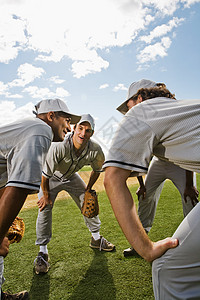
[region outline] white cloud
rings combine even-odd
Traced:
[[[147,43],[151,43],[153,39],[158,38],[164,35],[165,35],[171,31],[172,31],[173,28],[176,27],[181,24],[184,20],[183,18],[179,18],[181,19],[174,17],[176,18],[174,18],[167,23],[169,24],[163,24],[154,28],[150,33],[148,36],[142,36],[141,35],[140,40],[145,42]]]
[[[30,102],[23,106],[18,108],[16,108],[14,101],[0,101],[0,125],[4,125],[12,122],[18,119],[24,119],[22,118],[33,116],[33,115],[32,111],[34,107],[33,103]]]
[[[45,72],[43,68],[35,67],[33,65],[26,63],[21,65],[20,66],[18,69],[18,76],[19,78],[14,80],[8,84],[10,87],[14,87],[19,86],[23,87],[32,82],[37,78],[39,78],[41,77],[44,72],[45,74]]]
[[[98,72],[108,67],[109,63],[98,54],[98,49],[103,49],[106,51],[112,47],[118,46],[119,47],[130,44],[136,36],[139,30],[144,29],[146,22],[146,10],[138,0],[134,1],[127,1],[87,0],[83,1],[77,0],[72,1],[60,0],[56,1],[52,0],[31,0],[27,1],[17,1],[1,2],[0,20],[6,11],[6,15],[2,22],[4,26],[0,26],[1,44],[7,46],[2,48],[1,58],[3,62],[8,62],[17,56],[20,50],[26,51],[31,49],[38,53],[37,60],[58,62],[65,57],[72,59],[72,71],[75,77],[79,78],[88,74]],[[8,28],[12,35],[8,36]]]
[[[0,81],[0,95],[2,95],[8,98],[16,98],[14,99],[18,98],[22,98],[22,96],[18,94],[11,94],[9,91],[9,86],[8,84],[4,84],[4,83]]]
[[[166,15],[172,15],[181,5],[189,6],[200,1],[200,0],[111,0],[75,0],[71,1],[61,0],[31,0],[11,1],[1,0],[0,21],[0,62],[7,63],[16,58],[20,51],[27,51],[33,50],[37,61],[48,62],[59,62],[66,57],[71,60],[71,70],[74,77],[79,78],[93,73],[100,72],[109,67],[109,62],[103,57],[103,53],[108,53],[112,47],[121,47],[131,44],[141,31],[146,29],[151,22]],[[164,35],[164,32],[170,31],[170,26],[178,26],[178,22],[176,25],[168,24],[156,29],[146,39],[152,40],[155,37]],[[25,84],[26,80],[20,79],[13,82],[13,86],[18,86],[21,84]]]
[[[21,98],[24,97],[20,94],[14,93],[14,94],[9,90],[15,87],[23,87],[34,81],[36,78],[40,78],[45,71],[41,68],[35,67],[30,64],[26,63],[21,65],[20,66],[18,69],[18,76],[19,78],[5,84],[1,81],[0,82],[0,95],[2,95],[6,97],[7,98]]]
[[[199,3],[200,1],[200,0],[181,0],[181,2],[183,2],[185,6],[185,7],[189,7],[194,4],[197,3]]]
[[[7,98],[12,98],[19,99],[24,97],[20,94],[9,94],[11,93],[7,94]]]
[[[3,63],[9,63],[11,59],[12,60],[16,58],[20,50],[24,49],[25,45],[26,45],[27,39],[24,32],[25,27],[25,23],[23,20],[15,18],[15,17],[6,10],[7,6],[6,4],[5,9],[2,5],[0,12],[0,62]]]
[[[87,74],[99,72],[103,69],[104,69],[108,68],[109,64],[108,62],[104,60],[100,57],[96,57],[96,60],[95,60],[77,61],[72,64],[72,72],[74,75],[74,77],[78,78],[86,76]]]
[[[104,84],[103,84],[98,88],[100,89],[104,89],[109,87],[110,86],[106,83]]]
[[[116,91],[123,90],[127,91],[129,89],[123,85],[125,84],[119,83],[118,85],[114,87],[113,91],[118,92]]]
[[[143,3],[146,5],[150,6],[150,5],[154,7],[160,14],[167,15],[171,15],[178,9],[180,4],[178,3],[181,1],[177,0],[143,0]]]
[[[59,97],[63,99],[64,98],[68,97],[70,95],[68,91],[63,88],[58,88],[57,87],[56,92],[51,92],[49,88],[40,88],[36,86],[29,86],[23,90],[24,93],[28,93],[32,98],[42,99],[49,98],[59,98]]]
[[[61,98],[65,98],[71,95],[70,94],[67,90],[63,89],[65,88],[59,87],[61,88],[57,88],[56,90],[55,97]]]
[[[150,45],[146,47],[139,53],[137,57],[139,64],[147,63],[147,62],[151,61],[155,61],[157,57],[163,57],[167,56],[167,50],[170,46],[171,45],[171,41],[169,37],[163,37],[161,40],[161,42],[158,42],[152,45]]]
[[[0,82],[0,95],[4,95],[8,90],[8,86],[1,81]]]
[[[52,76],[49,80],[55,83],[56,84],[61,84],[65,82],[65,80],[59,78],[59,76]]]

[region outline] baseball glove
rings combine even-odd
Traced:
[[[89,190],[85,192],[84,201],[81,209],[81,213],[85,216],[89,218],[92,218],[98,215],[99,213],[99,207],[97,195],[95,190]]]
[[[25,225],[23,219],[17,216],[11,225],[6,235],[6,236],[11,244],[15,243],[13,242],[19,243],[24,235],[25,229]]]

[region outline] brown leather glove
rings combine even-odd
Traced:
[[[25,225],[23,219],[17,216],[11,225],[6,235],[6,236],[8,239],[10,244],[13,244],[14,242],[19,243],[24,235],[25,229]]]
[[[85,192],[84,201],[81,209],[81,213],[85,216],[89,218],[92,218],[98,215],[99,213],[99,206],[96,191],[94,190],[89,190]]]

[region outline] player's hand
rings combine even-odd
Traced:
[[[9,241],[7,237],[5,237],[0,245],[0,256],[6,257],[9,251]]]
[[[191,201],[191,202],[193,206],[193,207],[199,202],[198,199],[199,193],[197,189],[195,188],[197,187],[192,186],[190,187],[186,187],[185,191],[184,192],[184,199],[187,204],[187,201]]]
[[[166,238],[166,239],[158,241],[159,242],[152,242],[152,248],[150,252],[149,250],[148,257],[144,258],[148,261],[151,262],[156,259],[163,255],[168,249],[177,247],[179,243],[178,239],[170,238]]]
[[[47,205],[50,205],[52,207],[53,205],[52,200],[46,197],[42,196],[37,202],[37,204],[41,212]]]
[[[136,190],[137,197],[138,195],[138,200],[142,198],[143,200],[145,198],[146,194],[146,189],[144,185],[143,187],[139,187],[137,191]]]

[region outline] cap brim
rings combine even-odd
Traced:
[[[128,108],[126,104],[127,103],[127,99],[126,101],[124,101],[121,105],[116,108],[116,109],[124,115],[128,112]]]
[[[81,117],[81,116],[70,114],[72,113],[66,113],[70,116],[71,120],[71,124],[76,124],[80,121]]]
[[[78,123],[80,124],[86,122],[90,124],[92,130],[94,131],[94,126],[93,125],[89,120],[85,119],[81,119]]]

